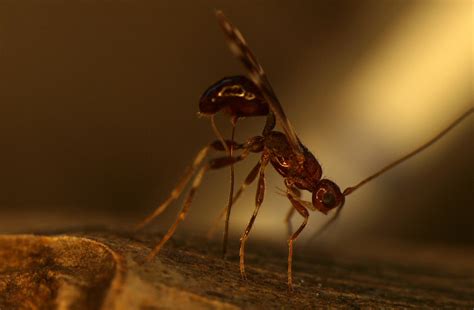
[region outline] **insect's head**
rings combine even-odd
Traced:
[[[324,213],[326,213],[332,209],[343,205],[345,201],[345,195],[341,191],[337,184],[327,179],[323,179],[318,182],[316,189],[313,191],[312,200],[313,206],[318,210]]]

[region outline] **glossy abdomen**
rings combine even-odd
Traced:
[[[199,104],[200,113],[207,115],[213,115],[220,111],[224,111],[232,116],[240,117],[259,116],[264,116],[269,113],[269,109],[268,105],[265,101],[263,96],[258,88],[254,83],[244,76],[233,76],[224,78],[215,83],[207,89],[201,97]]]

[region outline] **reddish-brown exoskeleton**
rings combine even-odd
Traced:
[[[240,240],[240,270],[242,277],[246,278],[244,260],[245,244],[264,198],[265,188],[265,170],[269,163],[284,179],[285,193],[292,206],[287,218],[287,223],[295,210],[303,217],[303,221],[294,233],[290,228],[288,243],[288,288],[292,290],[292,266],[293,244],[306,225],[309,217],[309,210],[325,213],[337,208],[336,214],[316,233],[318,234],[337,218],[345,202],[345,197],[368,182],[428,147],[439,139],[473,112],[472,107],[431,140],[357,184],[342,191],[333,181],[322,178],[321,166],[311,152],[301,143],[277,98],[262,68],[241,34],[219,10],[216,14],[220,25],[226,35],[231,51],[243,63],[249,78],[238,76],[223,79],[212,86],[206,91],[200,102],[200,113],[214,116],[217,112],[223,111],[230,115],[234,123],[241,116],[268,116],[262,135],[252,137],[242,144],[222,138],[209,144],[198,153],[191,167],[184,175],[167,200],[138,226],[143,226],[165,210],[169,204],[179,196],[191,178],[195,174],[192,185],[177,219],[162,239],[148,255],[150,261],[173,234],[179,222],[183,220],[188,211],[196,191],[200,185],[203,177],[208,170],[226,167],[244,159],[252,152],[261,154],[260,160],[249,173],[239,190],[229,201],[228,212],[232,204],[246,187],[257,179],[256,205],[252,216]],[[210,150],[223,151],[229,149],[241,151],[236,157],[231,153],[225,156],[212,159],[205,164],[201,165]],[[300,198],[300,190],[309,191],[312,195],[312,201],[305,201]],[[275,131],[275,119],[282,128],[283,132]]]
[[[238,119],[241,118],[259,116],[268,116],[266,128],[272,129],[275,124],[275,119],[268,106],[260,90],[254,83],[244,76],[234,76],[223,78],[209,87],[200,98],[199,105],[199,115],[204,116],[210,116],[212,127],[216,135],[221,142],[229,157],[233,157],[235,129]],[[216,229],[218,221],[226,214],[222,253],[224,258],[226,254],[231,207],[234,201],[234,166],[232,162],[230,165],[230,189],[227,207],[220,213],[217,223],[212,227]],[[216,126],[214,116],[221,111],[229,116],[232,126],[232,130],[230,143],[226,142],[222,134]],[[213,229],[209,230],[209,236],[212,236]]]

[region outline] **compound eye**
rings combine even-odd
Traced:
[[[314,208],[322,212],[326,213],[332,209],[342,205],[344,202],[344,195],[340,191],[339,187],[335,183],[331,181],[326,179],[322,179],[317,185],[317,189],[313,193],[312,201]]]
[[[329,208],[333,208],[336,204],[336,198],[333,193],[329,192],[325,192],[323,195],[322,199],[322,203],[327,207]]]

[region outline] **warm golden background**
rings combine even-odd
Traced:
[[[315,1],[0,1],[0,232],[23,232],[54,227],[73,227],[85,224],[123,226],[134,224],[163,200],[198,149],[213,137],[209,122],[196,117],[198,98],[209,85],[224,76],[242,73],[241,67],[231,56],[213,15],[213,9],[221,8],[241,30],[260,59],[300,137],[321,162],[325,175],[345,187],[352,185],[430,138],[468,108],[473,103],[473,1]],[[352,245],[362,243],[365,236],[454,244],[474,242],[472,117],[433,147],[350,196],[341,220],[325,237]],[[197,196],[189,216],[181,227],[203,233],[226,202],[228,186],[228,170],[210,174]],[[274,189],[282,186],[282,179],[269,169],[266,198],[252,235],[285,242],[284,217],[289,204]],[[243,231],[253,209],[253,186],[234,210],[231,230],[237,234]],[[240,121],[238,131],[240,140],[260,132],[264,119]],[[174,218],[179,207],[177,203],[154,225],[163,231]],[[237,166],[238,184],[258,158],[253,155],[247,162]],[[313,214],[306,237],[324,220],[322,214]],[[220,127],[229,125],[224,117]]]

